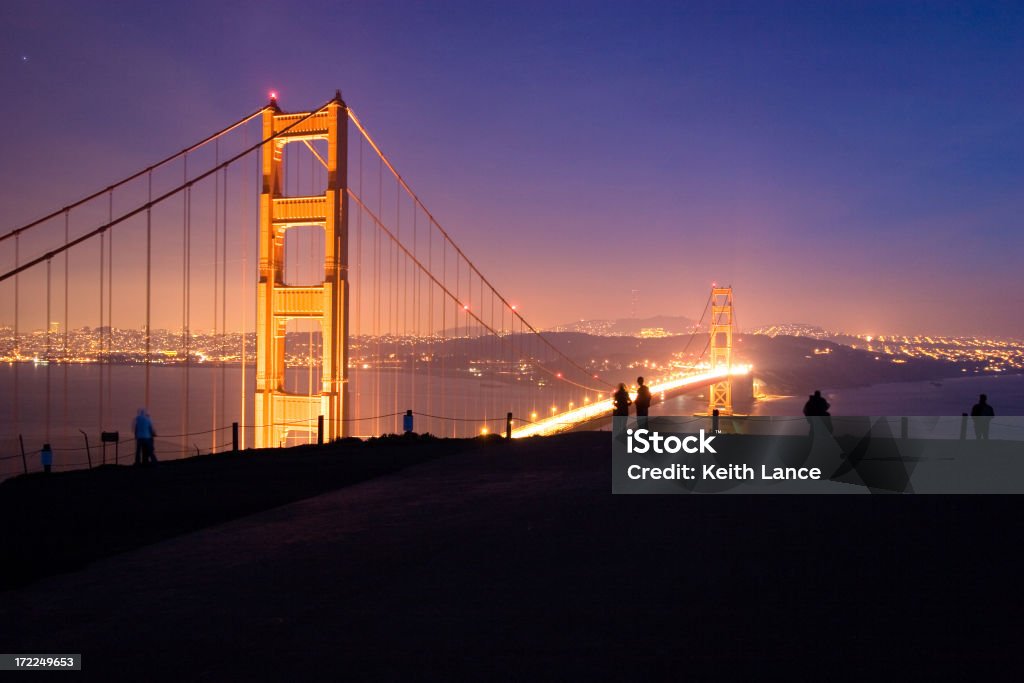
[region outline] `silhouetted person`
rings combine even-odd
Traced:
[[[810,426],[812,435],[813,435],[814,420],[819,418],[831,434],[833,428],[831,423],[829,410],[831,406],[828,402],[821,394],[820,390],[816,390],[808,399],[803,408],[803,412]]]
[[[45,473],[50,473],[53,460],[53,454],[50,443],[45,443],[40,451],[41,463]]]
[[[973,420],[976,439],[983,440],[989,440],[989,435],[990,423],[995,414],[992,406],[987,403],[987,394],[980,394],[978,403],[973,406],[971,412]]]
[[[614,409],[613,410],[613,432],[618,433],[624,430],[629,413],[629,407],[631,403],[628,392],[624,384],[620,383],[617,388],[612,397]]]
[[[140,408],[136,416],[133,421],[133,430],[136,441],[135,461],[135,465],[144,464],[157,463],[154,447],[154,441],[156,434],[151,418],[144,408]]]
[[[644,383],[644,377],[637,377],[638,388],[635,403],[635,409],[637,417],[637,429],[645,429],[648,427],[648,414],[651,401],[651,394],[649,389]]]

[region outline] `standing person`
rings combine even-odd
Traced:
[[[971,412],[973,420],[976,439],[983,440],[989,440],[989,435],[990,423],[995,414],[992,406],[987,403],[987,394],[980,394],[978,403],[973,406]]]
[[[135,465],[157,463],[154,450],[154,439],[156,435],[151,418],[144,408],[140,408],[133,422],[133,430],[136,440]]]
[[[50,444],[46,442],[40,452],[41,462],[43,469],[45,473],[50,473],[53,462],[53,452]]]
[[[823,418],[821,421],[831,434],[833,429],[829,414],[830,405],[826,399],[822,396],[820,390],[816,390],[808,399],[803,408],[803,412],[810,426],[812,436],[814,426],[815,418]]]
[[[629,413],[629,408],[631,401],[627,390],[624,383],[620,383],[617,388],[612,397],[614,409],[613,410],[613,432],[618,433],[624,430]]]
[[[651,394],[649,389],[644,383],[644,377],[637,377],[638,388],[635,402],[635,407],[637,418],[637,429],[648,429],[648,414],[651,401]]]

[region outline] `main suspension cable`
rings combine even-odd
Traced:
[[[309,113],[267,138],[251,146],[222,163],[168,191],[161,195],[157,199],[150,201],[111,221],[69,242],[1,275],[0,283],[77,245],[105,232],[117,225],[159,204],[180,192],[239,160],[314,116],[318,114],[330,104],[331,100],[316,110]]]
[[[20,234],[52,219],[61,214],[102,196],[106,193],[111,191],[147,174],[185,154],[189,153],[247,123],[267,109],[269,105],[265,105],[253,113],[194,144],[187,147],[136,173],[129,176],[122,180],[47,215],[0,236],[0,242]]]
[[[557,354],[579,370],[590,376],[591,372],[577,363],[563,352],[527,321],[512,306],[509,302],[489,281],[459,247],[397,170],[370,135],[351,108],[347,108],[349,117],[363,136],[376,152],[381,160],[388,168],[394,177],[426,215],[429,220],[452,246],[458,255],[464,259],[468,265],[487,286],[496,294],[503,304],[511,310],[515,316],[519,318],[523,324]],[[610,389],[613,385],[597,377],[593,378]]]

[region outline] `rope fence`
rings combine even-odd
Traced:
[[[97,445],[51,448],[52,453],[67,454],[98,451],[97,457],[69,460],[62,458],[53,458],[52,471],[70,471],[109,464],[121,464],[118,446],[136,441],[134,437],[119,438],[115,441],[100,441]],[[782,423],[806,423],[807,418],[800,416],[702,416],[672,417],[670,425],[674,428],[703,424],[731,430],[737,426],[772,425]],[[344,420],[348,423],[402,416],[413,416],[449,422],[474,422],[480,424],[503,422],[510,427],[513,422],[532,426],[543,421],[508,415],[497,417],[455,417],[409,410],[404,413],[397,412]],[[950,423],[960,423],[959,440],[974,440],[968,433],[967,425],[973,424],[973,418],[962,416],[921,417],[913,418],[890,416],[879,418],[891,424],[896,421],[901,425],[900,438],[909,438],[909,427],[925,422],[934,429],[940,419]],[[160,448],[158,454],[161,460],[171,459],[175,460],[239,450],[236,431],[235,438],[204,449],[195,444],[190,448]],[[0,475],[0,479],[43,470],[38,449],[26,449],[22,452],[0,456],[0,462],[22,459],[21,472],[8,472]],[[155,437],[167,443],[172,439],[201,436],[237,429],[238,423],[217,428]],[[1020,432],[1024,431],[1024,419],[991,418],[989,427]],[[322,423],[318,417],[274,424],[281,426],[308,425],[315,421],[322,429]],[[580,426],[580,422],[543,420],[546,425],[558,425],[567,429]],[[109,457],[105,447],[113,447],[115,451],[114,459],[108,463]],[[837,423],[845,419],[855,419],[859,416],[832,416]],[[125,460],[134,462],[134,452],[126,449]],[[930,432],[917,438],[944,438]],[[608,414],[593,418],[591,422],[608,419]],[[651,416],[652,422],[665,417]],[[409,423],[407,431],[413,431]],[[322,444],[322,432],[318,438]],[[23,437],[18,436],[23,445]]]

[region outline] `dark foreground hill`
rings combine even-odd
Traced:
[[[902,676],[974,680],[994,674],[1012,678],[1018,662],[1016,617],[1023,564],[1013,546],[1024,528],[1016,496],[611,496],[608,434],[580,433],[464,450],[380,477],[91,563],[80,570],[0,593],[1,649],[8,652],[81,652],[89,680],[551,680],[664,679],[767,680],[782,666],[790,671],[785,680],[887,680]],[[192,495],[234,497],[274,476],[272,466],[255,479],[228,468],[208,476],[232,477],[228,484],[191,479]],[[168,516],[177,515],[176,500],[153,496],[149,503]],[[162,486],[133,480],[139,492]],[[305,477],[321,476],[311,462]]]
[[[355,438],[318,447],[302,446],[286,449],[251,450],[162,462],[154,467],[109,466],[51,474],[37,473],[0,482],[0,518],[8,544],[5,561],[0,562],[0,589],[21,584],[52,574],[78,568],[95,559],[346,486],[436,458],[495,443],[495,439],[453,439],[385,437],[364,442]]]

